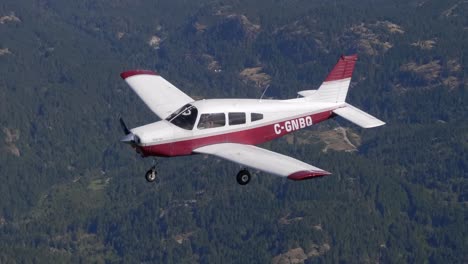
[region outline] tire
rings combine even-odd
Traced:
[[[240,171],[239,171],[237,175],[237,182],[241,185],[245,185],[249,183],[251,179],[251,175],[249,171],[245,169],[244,169]]]
[[[145,175],[146,180],[151,183],[157,180],[157,171],[151,169],[147,171]]]

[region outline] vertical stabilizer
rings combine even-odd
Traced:
[[[357,58],[357,54],[347,56],[341,56],[341,57],[333,69],[329,74],[318,90],[318,97],[320,101],[327,102],[339,103],[345,101],[346,97]]]

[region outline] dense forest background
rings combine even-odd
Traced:
[[[46,0],[2,0],[0,8],[0,263],[298,263],[468,263],[468,78],[468,5],[466,1],[412,0],[313,1],[299,0],[201,0],[197,1],[177,0],[84,0],[80,1]],[[118,76],[121,71],[138,68],[154,70],[195,98],[244,97],[257,99],[268,86],[267,97],[294,98],[297,91],[317,88],[340,55],[359,53],[348,102],[388,122],[381,128],[363,130],[344,120],[335,119],[269,143],[263,146],[333,172],[332,176],[301,182],[293,182],[257,172],[249,186],[239,186],[234,178],[239,166],[212,157],[196,156],[160,160],[161,184],[147,184],[143,176],[151,164],[151,159],[142,159],[118,141],[122,135],[118,121],[120,115],[133,127],[158,120]]]

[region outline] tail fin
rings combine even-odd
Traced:
[[[341,57],[333,69],[329,74],[318,90],[320,101],[337,103],[345,101],[351,79],[357,59],[357,55],[344,56]]]
[[[298,94],[305,97],[310,101],[316,101],[334,103],[340,103],[341,106],[333,111],[333,113],[342,117],[364,128],[368,128],[380,126],[386,123],[369,114],[349,104],[344,103],[347,95],[351,79],[357,59],[357,55],[355,53],[354,55],[342,56],[341,57],[333,69],[329,74],[318,90],[307,90],[298,92]]]
[[[357,54],[346,56],[341,56],[337,63],[317,91],[313,90],[301,91],[298,94],[303,96],[308,97],[313,100],[319,100],[323,102],[330,102],[337,103],[344,102],[346,98],[352,75],[357,59]]]

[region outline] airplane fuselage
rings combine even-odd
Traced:
[[[139,138],[137,150],[142,156],[159,156],[168,157],[188,155],[194,154],[193,150],[204,146],[221,143],[234,143],[256,145],[269,141],[328,119],[334,115],[332,111],[343,106],[339,103],[311,102],[304,98],[286,100],[227,99],[213,99],[196,101],[184,106],[187,110],[173,116],[160,121],[132,129],[131,132]]]

